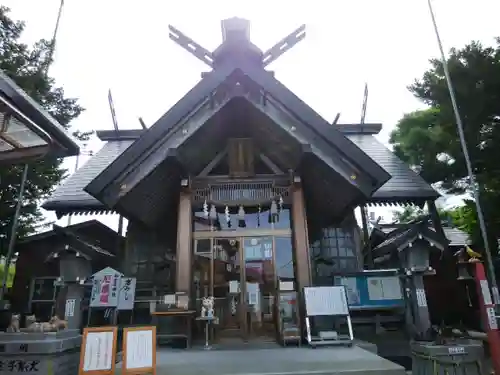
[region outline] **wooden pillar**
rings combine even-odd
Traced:
[[[366,252],[366,264],[370,269],[374,267],[373,260],[373,255],[369,239],[369,232],[367,218],[367,211],[365,205],[361,205],[360,210],[362,222],[363,242],[363,246],[362,250],[363,260],[365,259],[364,256]]]
[[[429,212],[434,228],[436,232],[444,237],[446,237],[442,225],[441,220],[434,201],[432,200],[428,200],[427,203],[428,212]]]
[[[183,184],[183,188],[180,193],[178,216],[177,235],[176,258],[176,292],[181,292],[186,293],[191,297],[192,273],[192,209],[191,194],[187,188],[187,184]]]
[[[311,268],[310,264],[307,222],[304,197],[302,188],[299,177],[294,177],[294,184],[292,192],[292,214],[293,228],[294,248],[296,265],[296,269],[297,290],[301,293],[303,288],[311,285]]]

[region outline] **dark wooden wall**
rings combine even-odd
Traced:
[[[12,288],[9,297],[14,311],[23,312],[27,309],[29,298],[31,280],[36,277],[59,277],[59,267],[58,262],[46,262],[47,257],[54,251],[62,249],[67,242],[63,235],[59,234],[42,237],[29,242],[29,237],[26,241],[19,243],[14,250],[19,253],[16,265],[16,272]],[[79,227],[75,231],[88,239],[90,239],[104,249],[108,251],[113,252],[117,249],[119,238],[111,229],[107,228],[103,225],[98,224]],[[93,260],[92,271],[96,272],[107,266],[116,266],[114,259],[104,258]]]
[[[448,325],[456,325],[461,322],[471,329],[480,330],[481,326],[478,310],[479,309],[476,291],[476,287],[473,280],[467,281],[457,280],[458,275],[456,263],[456,259],[453,255],[455,251],[448,249],[443,255],[436,253],[431,255],[431,265],[436,271],[436,276],[429,276],[425,278],[425,285],[430,315],[433,324],[440,324],[443,322]]]

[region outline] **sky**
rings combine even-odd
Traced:
[[[119,129],[139,129],[138,116],[142,117],[148,126],[154,123],[200,79],[200,73],[209,68],[171,41],[168,36],[168,25],[172,24],[207,49],[214,50],[221,43],[220,20],[234,15],[251,20],[251,40],[264,51],[303,23],[308,36],[304,40],[269,66],[280,80],[327,120],[332,121],[337,113],[341,112],[340,123],[359,122],[365,81],[369,88],[366,122],[383,123],[383,129],[378,138],[386,144],[390,132],[403,114],[424,107],[407,89],[408,85],[421,76],[429,66],[428,59],[438,56],[439,52],[426,0],[390,0],[298,1],[292,0],[254,1],[170,1],[66,0],[61,19],[53,65],[50,72],[69,97],[76,97],[86,111],[72,123],[72,128],[84,131],[109,129],[113,127],[107,99],[108,88],[112,90]],[[492,45],[495,36],[500,36],[499,20],[500,0],[432,0],[445,51],[452,47],[460,48],[473,39]],[[2,4],[12,9],[11,17],[26,21],[24,42],[31,43],[41,38],[52,38],[60,0],[2,0]],[[86,151],[98,151],[102,144],[94,139],[85,146]],[[97,217],[115,230],[118,219],[111,217]],[[71,158],[65,163],[70,170],[74,170],[75,160]],[[86,220],[90,217],[75,217],[72,222]],[[79,162],[80,167],[89,156],[82,155]]]

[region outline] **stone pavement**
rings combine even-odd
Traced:
[[[201,349],[179,350],[159,348],[157,352],[157,375],[261,375],[305,375],[309,374],[320,375],[348,374],[353,375],[367,374],[372,375],[406,375],[404,368],[359,347],[355,346],[350,348],[346,347],[322,347],[315,349],[309,347],[295,348],[285,348],[233,350],[216,350],[206,351]],[[121,370],[117,370],[117,375]]]

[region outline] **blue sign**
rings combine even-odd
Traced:
[[[372,273],[346,277],[336,276],[334,281],[335,285],[345,285],[349,307],[354,310],[361,309],[380,309],[404,307],[404,299],[399,277],[396,275],[385,275]]]

